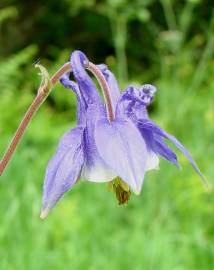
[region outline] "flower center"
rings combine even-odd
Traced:
[[[125,182],[121,180],[122,179],[118,177],[109,183],[110,189],[111,190],[114,192],[118,201],[119,205],[127,205],[129,200],[131,196],[131,193],[130,188]]]

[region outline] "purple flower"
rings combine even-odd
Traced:
[[[176,155],[165,143],[164,139],[168,139],[187,157],[198,174],[203,178],[201,173],[196,164],[189,153],[180,142],[149,119],[147,107],[153,100],[156,89],[153,85],[143,85],[139,90],[133,86],[128,86],[123,93],[120,93],[117,81],[114,76],[105,65],[98,65],[106,80],[109,87],[113,119],[110,119],[108,104],[105,106],[93,81],[86,72],[89,62],[85,55],[79,51],[75,51],[71,56],[71,67],[76,83],[70,79],[70,73],[68,73],[61,78],[61,83],[67,88],[73,91],[77,98],[77,127],[70,130],[64,135],[60,141],[55,154],[49,162],[47,167],[43,191],[43,201],[41,217],[45,218],[50,210],[67,191],[81,178],[93,182],[111,182],[120,203],[126,203],[130,196],[130,190],[137,194],[140,193],[146,171],[159,168],[159,155],[174,164],[179,166]]]
[[[93,82],[83,67],[87,66],[88,60],[84,54],[76,50],[71,56],[71,66],[74,77],[77,83],[74,82],[69,79],[70,74],[64,75],[61,79],[61,83],[67,88],[72,90],[76,94],[77,100],[77,127],[67,132],[60,141],[55,154],[49,162],[46,171],[46,175],[43,190],[43,201],[41,217],[45,218],[50,210],[57,202],[65,192],[66,192],[81,178],[94,182],[107,182],[112,181],[115,177],[120,176],[136,193],[140,192],[144,176],[147,156],[145,143],[140,133],[133,123],[127,118],[125,119],[116,113],[115,120],[110,123],[107,117],[106,109],[100,96]],[[111,96],[112,100],[117,100],[117,96]],[[103,155],[101,158],[102,146],[103,148]]]
[[[146,170],[154,169],[158,168],[159,161],[158,156],[160,156],[179,167],[180,167],[177,158],[176,154],[168,147],[164,140],[167,139],[173,143],[187,158],[190,162],[195,170],[205,182],[204,177],[190,154],[186,148],[173,136],[162,129],[159,126],[149,119],[147,108],[151,103],[153,101],[154,95],[156,92],[156,87],[152,85],[148,84],[143,85],[138,89],[133,86],[128,86],[123,93],[119,96],[119,91],[118,85],[114,76],[107,68],[107,66],[103,65],[99,65],[100,70],[101,70],[109,84],[111,90],[117,98],[115,110],[116,110],[116,114],[123,118],[123,119],[128,118],[133,122],[140,132],[142,137],[146,143],[147,153],[147,163]],[[100,151],[101,156],[105,159],[105,156],[103,155],[104,151],[98,148]]]

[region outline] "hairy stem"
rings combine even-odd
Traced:
[[[43,102],[48,96],[50,92],[50,86],[47,82],[39,87],[37,96],[36,96],[23,118],[17,130],[16,131],[14,136],[0,163],[0,176],[1,176],[12,156],[18,144],[22,138],[27,127],[30,121],[40,106]],[[113,108],[110,95],[110,90],[104,76],[100,70],[93,63],[89,62],[86,68],[92,72],[97,79],[101,87],[104,98],[106,105],[109,122],[114,119]],[[61,67],[52,77],[50,80],[51,86],[52,88],[55,84],[61,78],[63,74],[71,70],[71,66],[69,62]]]
[[[93,63],[89,62],[88,66],[86,68],[91,71],[91,72],[97,79],[101,87],[104,98],[105,104],[106,104],[107,112],[108,117],[109,121],[113,121],[114,117],[113,109],[113,105],[111,100],[110,91],[108,84],[104,76],[100,70]]]
[[[30,121],[35,113],[46,98],[47,98],[48,94],[48,84],[44,84],[39,87],[37,95],[27,111],[22,120],[17,130],[16,131],[14,136],[8,148],[3,156],[2,160],[0,162],[0,175],[1,175],[6,167],[12,156],[18,144],[23,136],[26,129]],[[53,86],[63,74],[69,70],[70,70],[70,64],[66,63],[63,67],[58,70],[51,79],[50,81],[52,85]]]

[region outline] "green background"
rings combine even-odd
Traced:
[[[117,76],[121,90],[131,83],[138,85],[149,83],[155,84],[158,89],[154,104],[150,107],[150,117],[166,130],[176,136],[190,151],[209,182],[209,190],[205,189],[187,160],[178,152],[178,157],[183,168],[180,172],[166,161],[161,160],[160,170],[147,173],[141,195],[137,196],[133,195],[127,207],[119,207],[113,194],[107,190],[107,184],[98,184],[82,181],[67,193],[44,222],[39,219],[41,203],[42,187],[46,164],[53,154],[59,139],[65,131],[75,125],[76,97],[58,84],[32,121],[24,137],[8,167],[0,179],[0,270],[27,269],[33,270],[96,269],[131,269],[135,270],[150,269],[171,270],[214,269],[214,198],[213,183],[214,171],[213,167],[214,149],[214,62],[213,58],[214,42],[214,19],[211,0],[172,0],[135,0],[131,1],[121,0],[76,0],[48,1],[0,0],[0,153],[3,154],[23,115],[36,94],[40,79],[34,67],[34,63],[41,62],[52,75],[68,58],[71,52],[76,49],[84,51],[93,63],[106,63]]]

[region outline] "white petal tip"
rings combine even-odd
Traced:
[[[46,208],[42,210],[40,216],[40,217],[43,221],[48,215],[50,211],[50,209],[48,208]]]
[[[139,196],[141,192],[141,190],[138,190],[134,191],[135,195]]]

